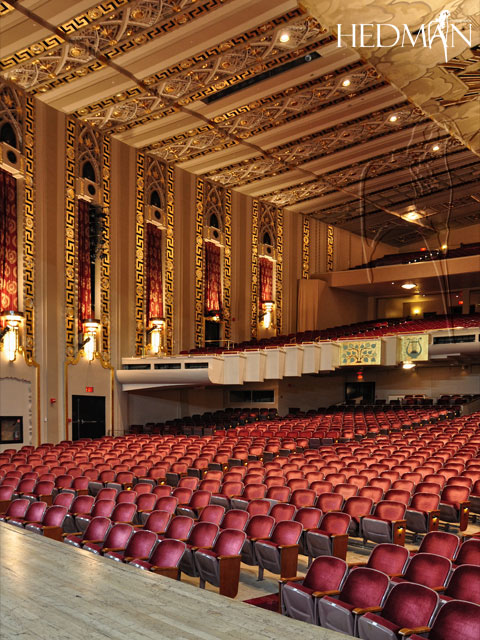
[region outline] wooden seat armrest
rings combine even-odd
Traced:
[[[258,537],[246,538],[248,539],[252,542],[254,542],[262,540],[268,540],[269,538],[268,536],[264,537]]]
[[[241,555],[224,555],[222,556],[217,556],[218,560],[229,559],[234,559],[241,558]]]
[[[431,587],[434,591],[439,592],[443,592],[447,589],[446,588],[445,586],[434,586],[436,587]]]
[[[281,578],[278,580],[279,584],[284,584],[288,582],[294,582],[303,581],[305,577],[306,576],[297,576],[295,577],[285,578]]]
[[[280,545],[279,544],[278,549],[282,550],[284,549],[299,548],[299,545],[297,544],[292,544],[290,545]]]
[[[195,547],[191,547],[192,552],[193,551],[200,550],[209,550],[213,549],[213,546],[193,546]]]
[[[344,533],[346,534],[330,534],[330,538],[334,539],[337,538],[348,536],[348,533]]]
[[[349,563],[348,565],[349,569],[356,567],[362,567],[367,565],[367,563],[365,562],[359,562],[357,563]]]
[[[398,634],[402,637],[407,637],[413,634],[419,634],[426,633],[430,631],[430,627],[426,626],[414,628],[411,629],[407,628],[403,628],[398,631]]]
[[[149,557],[148,555],[143,557],[130,556],[124,557],[124,561],[126,562],[130,562],[134,560],[136,560],[147,561]]]
[[[320,598],[327,595],[336,595],[340,594],[340,590],[332,590],[328,591],[316,591],[312,593],[312,596],[316,598]]]
[[[393,520],[391,521],[392,525],[399,525],[405,527],[406,525],[406,521],[405,519],[401,519],[399,520]]]
[[[99,544],[103,542],[103,540],[101,539],[99,540],[84,540],[83,543],[86,544]]]
[[[372,612],[373,613],[381,612],[383,608],[384,607],[378,606],[374,606],[370,607],[360,608],[355,608],[353,609],[353,613],[357,615],[362,615],[366,613]]]
[[[105,548],[104,550],[103,548],[103,553],[116,552],[120,552],[124,551],[124,548]]]
[[[62,537],[64,538],[68,536],[81,536],[83,532],[65,533],[66,532],[62,533]]]
[[[137,524],[135,525],[134,526],[135,529],[140,529],[144,528],[144,524]],[[165,531],[161,532],[161,533],[165,533],[163,532]]]
[[[392,574],[389,576],[390,578],[403,577],[404,575],[403,573],[399,573],[397,574]]]

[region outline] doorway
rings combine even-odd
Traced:
[[[345,384],[345,400],[347,404],[374,404],[375,398],[375,382],[350,382]]]
[[[214,321],[206,319],[205,322],[205,346],[208,347],[216,347],[216,348],[220,346],[221,332],[221,323],[217,321]]]
[[[72,439],[77,440],[83,438],[90,438],[95,439],[105,436],[105,396],[94,396],[72,395]]]

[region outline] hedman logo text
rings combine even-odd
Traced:
[[[450,14],[449,10],[443,10],[438,18],[411,31],[405,23],[399,27],[390,23],[374,24],[352,24],[349,34],[342,24],[338,24],[338,47],[342,46],[342,40],[349,39],[345,44],[349,44],[354,47],[389,48],[397,46],[403,47],[408,46],[414,47],[419,46],[431,48],[436,41],[440,41],[444,47],[445,61],[448,62],[448,47],[454,47],[457,38],[463,40],[468,46],[472,47],[471,28],[471,23],[461,20],[450,20]]]

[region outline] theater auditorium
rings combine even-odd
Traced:
[[[251,639],[479,640],[480,628],[480,13],[472,0],[406,2],[380,0],[0,0],[0,637],[46,640]]]

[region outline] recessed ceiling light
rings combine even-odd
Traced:
[[[414,288],[418,285],[414,283],[405,283],[400,286],[403,288],[409,290]]]
[[[440,150],[440,146],[437,144],[433,146],[432,148],[433,152],[434,150],[435,152]]]
[[[404,362],[403,365],[403,369],[407,369],[405,370],[411,369],[416,367],[415,363],[409,362]]]
[[[405,219],[412,220],[412,221],[421,218],[421,214],[415,211],[411,211],[404,216]]]
[[[398,118],[397,115],[392,115],[391,117],[390,115],[389,121],[393,123],[394,122],[396,122]]]
[[[279,42],[285,43],[289,41],[290,40],[290,36],[288,32],[287,31],[283,31],[280,35],[279,40],[281,41]]]
[[[347,78],[348,79],[343,80],[342,85],[343,87],[347,87],[350,86],[351,82],[351,80]]]

